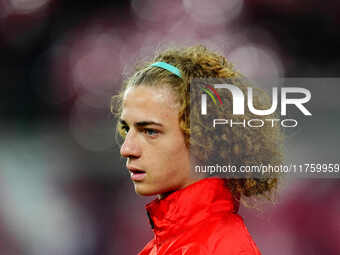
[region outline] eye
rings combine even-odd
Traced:
[[[130,128],[126,125],[122,125],[121,124],[120,129],[122,135],[126,135],[128,133],[129,129]]]
[[[155,136],[160,133],[158,132],[160,131],[153,129],[145,128],[144,131],[144,133],[148,135],[149,136]]]

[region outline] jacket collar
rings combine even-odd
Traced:
[[[146,205],[147,214],[149,218],[151,226],[158,237],[167,235],[170,231],[172,235],[178,230],[194,225],[213,214],[218,213],[237,213],[240,204],[234,200],[232,194],[226,184],[227,180],[216,177],[209,177],[196,182],[172,193],[163,199],[156,199]]]

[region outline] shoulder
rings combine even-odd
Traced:
[[[210,222],[211,229],[208,246],[208,249],[211,254],[226,254],[227,251],[229,255],[230,254],[241,255],[241,254],[254,255],[260,255],[260,252],[257,247],[244,223],[243,219],[240,215],[231,213],[226,215],[221,215]]]
[[[160,254],[164,254],[179,255],[256,255],[260,255],[259,251],[251,237],[247,229],[241,216],[231,213],[226,214],[213,215],[199,224],[192,226],[190,230],[184,231],[181,235],[176,237],[159,250]],[[138,255],[157,255],[155,239],[150,241]]]
[[[176,254],[185,255],[227,255],[260,255],[260,252],[248,231],[241,216],[232,213],[213,215],[194,227],[184,233],[180,239],[175,253],[170,255],[178,255]]]
[[[224,254],[233,255],[240,255],[244,254],[251,255],[259,255],[261,254],[247,229],[241,216],[231,213],[223,213],[212,215],[202,222],[189,230],[181,236],[181,240],[178,251],[182,251],[181,255],[189,255],[193,254],[204,255],[226,255]]]

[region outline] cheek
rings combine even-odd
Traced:
[[[189,157],[189,152],[187,148],[185,146],[184,142],[179,139],[174,138],[176,139],[170,139],[166,141],[156,150],[150,151],[148,158],[149,158],[150,165],[154,167],[159,168],[167,169],[169,170],[173,168],[177,168],[179,165],[183,165],[183,162],[186,162],[188,157]]]
[[[175,151],[182,152],[180,153],[187,152],[190,150],[186,147],[185,140],[185,139],[183,134],[179,129],[176,136],[176,139],[173,140],[175,145],[174,147],[176,148]]]
[[[178,139],[172,141],[171,145],[173,146],[169,147],[169,154],[168,152],[170,163],[174,164],[183,164],[183,162],[186,162],[189,157],[189,151],[187,147],[185,146],[184,139]]]

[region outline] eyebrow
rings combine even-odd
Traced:
[[[164,126],[160,123],[152,121],[139,121],[141,122],[137,122],[133,124],[137,127],[144,127],[150,125],[156,125],[162,127]],[[126,125],[128,126],[127,122],[125,120],[121,119],[119,120],[122,125]]]

